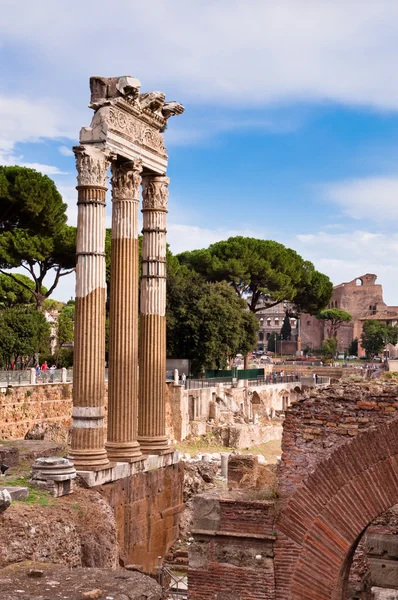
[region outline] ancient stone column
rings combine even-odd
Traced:
[[[140,161],[121,164],[113,163],[112,168],[112,200],[113,204],[112,221],[111,271],[110,294],[109,370],[108,383],[108,423],[106,447],[110,461],[132,462],[142,457],[137,437],[138,369],[138,275],[139,268],[138,257],[138,206],[140,191],[142,165]]]
[[[166,339],[166,221],[169,177],[152,175],[143,177],[142,183],[143,191],[143,211],[142,272],[140,307],[139,381],[138,438],[143,453],[150,454],[162,454],[172,451],[166,435],[165,418]]]
[[[106,176],[110,159],[99,149],[92,146],[78,146],[74,148],[78,175],[78,218],[76,251],[77,255],[76,276],[76,293],[74,337],[73,410],[73,423],[70,456],[77,470],[92,470],[104,468],[109,465],[107,454],[104,447],[104,395],[105,373],[105,308],[106,294],[105,271],[105,210]]]

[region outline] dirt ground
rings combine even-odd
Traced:
[[[161,600],[161,588],[153,579],[140,573],[120,569],[111,571],[106,569],[90,568],[78,568],[70,569],[45,563],[18,563],[1,570],[0,579],[1,600],[122,600]]]

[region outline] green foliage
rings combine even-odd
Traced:
[[[387,344],[391,344],[396,345],[398,341],[398,328],[395,326],[390,326],[377,320],[367,320],[364,324],[361,336],[361,342],[362,346],[366,352],[367,356],[373,357],[381,352]]]
[[[327,305],[332,293],[332,284],[327,277],[316,271],[312,263],[305,261],[294,251],[276,242],[238,236],[211,245],[208,249],[182,253],[178,257],[181,263],[200,273],[210,281],[225,281],[232,286],[238,296],[246,299],[250,312],[256,312],[265,306],[271,307],[285,300],[296,304],[298,310],[314,314]]]
[[[190,358],[193,373],[198,373],[205,369],[224,368],[229,357],[235,356],[239,351],[246,352],[253,349],[257,341],[258,329],[257,319],[246,310],[244,301],[240,300],[226,283],[210,283],[205,281],[203,277],[185,267],[175,266],[168,274],[167,285],[167,356]]]
[[[60,312],[63,308],[64,304],[61,302],[51,298],[47,298],[42,302],[42,307],[43,311],[52,312],[56,311]]]
[[[52,180],[31,169],[20,167],[0,167],[0,257],[0,272],[17,281],[16,276],[3,270],[19,267],[25,268],[34,282],[33,295],[38,309],[42,308],[43,300],[51,295],[58,283],[60,277],[74,269],[75,261],[75,248],[76,228],[66,226],[66,207]],[[54,279],[48,290],[43,294],[43,281],[47,274],[54,269]],[[20,281],[20,285],[30,292],[31,287]]]
[[[358,338],[355,338],[350,344],[348,350],[348,355],[353,356],[355,355],[356,357],[358,354]]]
[[[34,296],[35,284],[30,278],[25,275],[15,273],[13,279],[9,275],[1,274],[0,272],[0,308],[8,308],[33,305],[35,302]],[[47,290],[43,285],[40,292],[45,296]]]
[[[57,336],[59,350],[66,343],[73,341],[74,333],[74,322],[71,316],[67,312],[61,311],[58,317],[56,328],[57,330]]]
[[[337,341],[336,337],[329,337],[331,338],[326,338],[322,343],[322,351],[323,355],[327,358],[332,358],[336,355],[337,347]]]
[[[36,354],[45,351],[48,347],[50,331],[50,327],[42,313],[32,309],[10,308],[0,312],[0,364],[4,367],[8,367],[12,361],[18,358],[25,358],[27,363]]]
[[[337,332],[343,323],[351,322],[352,316],[347,312],[343,310],[336,308],[332,309],[326,309],[321,311],[317,316],[317,318],[326,322],[327,328],[327,333],[329,338],[335,337],[337,336]]]
[[[56,362],[57,368],[69,368],[73,367],[73,349],[69,348],[61,348],[57,354],[56,361],[54,359],[54,362]]]
[[[276,344],[278,337],[277,333],[276,332],[272,332],[270,335],[270,336],[267,343],[267,351],[272,352],[276,352]]]
[[[282,326],[280,333],[281,339],[286,340],[290,340],[291,338],[291,332],[292,330],[290,322],[290,318],[288,313],[286,310],[286,312]]]

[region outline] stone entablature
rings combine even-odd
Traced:
[[[80,143],[85,144],[93,144],[102,149],[106,148],[110,152],[127,159],[134,160],[139,156],[142,160],[144,168],[161,175],[166,173],[168,157],[162,134],[166,126],[169,117],[183,113],[184,109],[181,105],[175,102],[165,102],[165,96],[162,92],[139,93],[141,85],[138,79],[130,77],[112,78],[91,77],[90,81],[91,95],[90,106],[95,112],[91,125],[82,129],[80,135]]]

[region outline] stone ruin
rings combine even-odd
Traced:
[[[141,461],[144,454],[166,454],[173,451],[166,434],[164,383],[166,352],[166,221],[169,179],[166,175],[168,157],[162,134],[170,117],[182,113],[185,109],[176,102],[166,102],[163,92],[140,93],[141,83],[135,78],[127,76],[110,78],[90,77],[91,100],[89,106],[95,111],[90,127],[84,127],[80,133],[80,144],[73,149],[76,157],[78,202],[75,339],[73,402],[73,424],[70,455],[78,471],[102,470],[108,468],[111,463]],[[112,225],[108,418],[107,439],[104,446],[105,303],[106,299],[105,266],[105,198],[109,165],[112,173]],[[138,212],[141,182],[143,199],[142,281],[140,303],[138,296]],[[138,308],[140,304],[140,334],[138,330]],[[140,376],[138,380],[138,353],[140,357]]]

